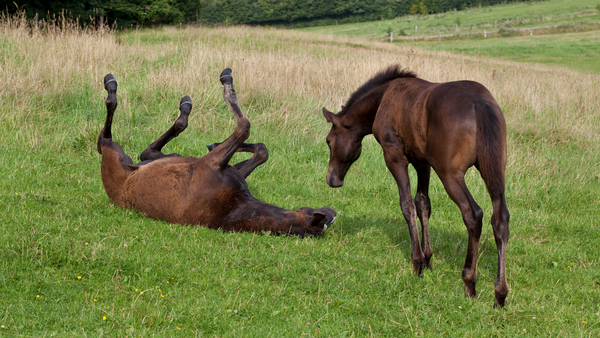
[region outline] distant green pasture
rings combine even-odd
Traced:
[[[507,38],[470,39],[451,41],[405,42],[424,48],[436,50],[443,50],[466,54],[505,59],[515,61],[532,62],[567,67],[585,72],[600,73],[600,30],[591,32],[547,35],[537,36],[523,36]]]
[[[313,32],[322,34],[345,35],[351,37],[373,38],[382,39],[389,36],[389,31],[393,31],[397,35],[415,36],[415,26],[417,26],[417,36],[437,35],[439,31],[444,32],[456,33],[457,24],[460,33],[470,32],[485,28],[491,29],[523,27],[531,27],[571,23],[582,23],[600,20],[600,15],[595,7],[600,3],[596,0],[554,0],[548,1],[522,3],[474,8],[461,11],[429,15],[404,16],[389,20],[329,26],[303,28],[302,31]]]

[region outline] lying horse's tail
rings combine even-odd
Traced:
[[[504,195],[505,189],[506,144],[506,124],[501,109],[494,99],[479,98],[475,103],[475,107],[477,122],[477,154],[478,168],[491,196],[499,197]]]

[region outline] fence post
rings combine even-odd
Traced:
[[[393,42],[393,31],[391,31],[390,34],[390,42]]]
[[[415,26],[415,35],[417,35],[418,27],[419,26]]]

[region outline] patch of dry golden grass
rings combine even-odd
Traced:
[[[386,66],[397,63],[417,73],[420,78],[436,82],[468,79],[480,82],[490,90],[503,108],[509,127],[517,131],[537,134],[541,132],[559,142],[573,139],[597,143],[600,123],[599,76],[579,73],[571,70],[428,51],[371,41],[315,35],[301,32],[250,27],[226,27],[220,28],[188,27],[183,29],[169,28],[126,32],[118,34],[78,28],[74,25],[35,30],[31,23],[4,17],[0,26],[0,38],[2,42],[0,84],[1,119],[17,123],[15,117],[26,113],[43,114],[30,98],[49,95],[60,96],[90,87],[103,96],[102,78],[107,73],[113,73],[120,82],[138,83],[137,91],[143,101],[144,91],[189,94],[193,99],[197,112],[212,110],[220,101],[218,75],[225,66],[233,69],[236,84],[243,106],[252,107],[258,96],[272,103],[269,107],[260,104],[265,113],[259,118],[285,125],[297,125],[309,129],[319,116],[321,105],[336,110],[361,83]],[[132,109],[127,87],[120,87],[121,104],[127,109]]]

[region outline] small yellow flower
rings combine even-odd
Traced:
[[[161,292],[161,289],[158,289],[159,292]]]
[[[141,291],[140,294],[141,296],[143,293],[143,291]]]
[[[78,280],[79,279],[83,278],[81,276],[77,276]]]
[[[165,282],[168,284],[169,282],[170,281]]]
[[[138,290],[136,287],[135,291],[137,292]]]
[[[94,302],[97,302],[96,298],[95,300],[94,298]]]
[[[88,244],[86,241],[85,245],[87,246]]]
[[[181,330],[181,328],[177,327],[177,330]]]
[[[164,295],[161,294],[160,297],[163,298],[164,298]]]
[[[582,323],[587,323],[587,321],[582,321]]]
[[[36,298],[40,298],[40,295],[37,295]]]
[[[107,319],[106,315],[105,317],[104,315],[102,318],[103,321]]]

